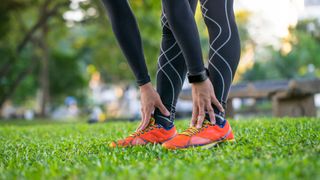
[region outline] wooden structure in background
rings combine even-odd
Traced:
[[[273,116],[278,117],[288,116],[292,117],[309,116],[316,116],[316,109],[314,99],[314,95],[320,92],[320,79],[316,79],[312,80],[299,80],[267,81],[255,82],[236,84],[231,87],[229,96],[227,104],[227,111],[226,113],[228,117],[233,117],[234,113],[232,105],[232,98],[252,98],[256,99],[267,98],[272,101],[272,110]],[[191,100],[191,89],[187,89],[182,91],[181,98],[183,99],[187,99]]]

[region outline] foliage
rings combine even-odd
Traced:
[[[88,51],[88,56],[92,57],[90,63],[96,66],[98,70],[102,73],[102,77],[108,82],[117,82],[121,81],[134,82],[135,80],[126,60],[117,43],[111,28],[111,25],[106,15],[106,11],[103,7],[101,2],[95,0],[95,3],[89,4],[98,11],[98,15],[84,25],[77,24],[71,29],[76,29],[80,30],[87,35],[83,36],[83,42],[79,47]],[[160,1],[144,1],[141,0],[137,1],[130,1],[130,4],[135,14],[140,30],[147,64],[150,75],[154,78],[156,73],[157,63],[157,59],[159,52],[159,48],[161,36],[160,18],[161,8]],[[77,36],[76,38],[81,37],[81,36]],[[84,8],[86,7],[80,6]]]
[[[283,39],[282,43],[282,47],[280,50],[276,50],[270,47],[266,48],[267,52],[272,55],[267,59],[261,60],[256,61],[252,68],[243,75],[243,80],[248,80],[252,81],[256,80],[275,79],[288,79],[307,78],[311,78],[320,77],[320,58],[319,49],[320,51],[320,23],[316,20],[304,20],[299,22],[295,28],[290,28],[290,37]],[[307,28],[311,26],[315,28]]]
[[[36,93],[40,88],[39,81],[41,68],[40,64],[42,63],[44,55],[43,50],[44,45],[49,46],[49,53],[48,55],[50,76],[48,80],[50,85],[52,100],[59,101],[59,97],[69,95],[78,95],[77,91],[83,89],[87,83],[79,61],[78,60],[78,52],[71,49],[72,41],[66,42],[65,40],[70,34],[64,20],[61,18],[62,12],[67,9],[68,1],[58,1],[52,2],[45,0],[34,0],[22,1],[16,0],[14,1],[4,1],[2,5],[7,10],[1,12],[1,17],[5,17],[7,21],[1,21],[1,27],[6,27],[5,35],[1,37],[0,48],[0,55],[2,58],[0,65],[1,68],[0,73],[0,107],[3,100],[11,98],[16,103],[20,104],[30,98],[34,98]],[[44,38],[41,34],[43,26],[48,26],[48,38]],[[68,52],[63,48],[69,47]],[[47,7],[47,14],[44,12]],[[68,86],[60,86],[63,84]]]
[[[49,123],[45,121],[38,123],[28,122],[20,123],[2,122],[0,129],[0,179],[105,179],[109,178],[116,179],[208,179],[214,178],[219,179],[319,179],[320,157],[320,137],[319,133],[320,129],[319,119],[307,118],[292,119],[288,118],[276,118],[272,119],[261,119],[230,122],[234,130],[237,142],[236,144],[225,144],[209,150],[192,149],[183,151],[169,151],[162,149],[160,145],[150,145],[146,147],[139,147],[124,149],[111,149],[106,145],[110,141],[124,136],[135,129],[137,123],[121,122],[91,125],[83,124],[71,124]],[[180,121],[176,123],[179,130],[188,126],[188,121]]]
[[[13,1],[5,1],[0,5],[1,15],[1,30],[0,55],[2,59],[0,63],[0,99],[13,97],[14,102],[20,103],[33,96],[41,87],[39,83],[40,65],[44,55],[41,49],[43,38],[39,29],[34,32],[30,39],[21,51],[17,52],[23,40],[34,26],[42,17],[41,11],[47,2],[49,2],[49,7],[53,7],[61,2],[65,2],[74,6],[66,6],[59,8],[57,13],[42,24],[47,25],[49,30],[47,37],[46,43],[49,48],[49,66],[50,76],[48,80],[50,88],[50,99],[54,102],[61,102],[61,97],[69,95],[78,96],[78,92],[85,88],[87,81],[86,66],[90,64],[94,65],[101,73],[103,78],[108,82],[117,82],[122,81],[133,82],[134,78],[118,45],[111,29],[109,21],[107,19],[105,10],[101,2],[97,0],[76,2],[60,1],[51,2],[44,0],[32,0],[24,1],[17,0]],[[161,36],[160,21],[160,1],[132,1],[131,5],[134,11],[141,29],[146,58],[150,73],[154,78],[156,70],[157,58],[159,52],[159,41]],[[81,11],[85,16],[79,21],[74,21],[63,18],[66,12]]]
[[[253,43],[252,39],[251,39],[247,28],[249,20],[250,16],[251,18],[251,13],[249,11],[241,10],[242,11],[238,11],[235,15],[236,15],[236,20],[238,28],[238,30],[240,38],[241,46],[241,50],[244,51],[247,44]]]
[[[15,104],[20,104],[29,99],[34,99],[37,92],[41,92],[43,87],[40,82],[42,69],[41,63],[46,55],[44,53],[44,45],[48,46],[49,72],[49,89],[51,104],[61,103],[62,98],[70,95],[80,97],[87,87],[89,76],[85,68],[89,65],[94,67],[97,71],[101,72],[101,77],[108,83],[117,83],[122,82],[131,83],[135,82],[134,77],[120,48],[111,29],[111,25],[106,15],[106,11],[100,0],[74,1],[56,0],[58,1],[42,0],[4,0],[0,6],[0,55],[1,59],[0,64],[0,107],[4,99],[11,99]],[[146,60],[149,72],[153,80],[155,80],[157,65],[157,59],[159,55],[160,48],[161,34],[160,17],[161,13],[161,1],[152,1],[137,0],[129,2],[135,14],[141,33]],[[249,14],[246,12],[239,12],[237,16],[241,37],[244,42],[249,38],[245,27]],[[204,50],[204,54],[207,54],[208,46],[206,30],[200,14],[199,15],[201,39]],[[33,32],[31,31],[36,25],[45,16],[44,9],[51,10],[59,4],[63,4]],[[65,17],[69,13],[75,12],[80,12],[83,16],[81,19],[75,20]],[[45,37],[41,32],[46,25],[49,29]],[[31,33],[30,37],[24,42],[25,38]],[[200,9],[198,6],[198,14]]]

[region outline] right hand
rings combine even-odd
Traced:
[[[141,86],[140,85],[141,101],[141,115],[142,119],[139,126],[138,125],[137,131],[144,130],[148,125],[150,121],[151,117],[151,115],[155,109],[156,108],[158,108],[162,114],[166,116],[170,116],[170,113],[163,104],[159,95],[154,88],[153,88],[151,83],[150,82],[146,84]]]
[[[211,124],[215,124],[215,116],[214,111],[212,105],[214,105],[220,110],[218,111],[224,112],[224,110],[222,106],[215,96],[214,89],[210,80],[208,79],[204,81],[199,83],[193,83],[192,86],[192,92],[193,106],[192,119],[190,125],[192,127],[196,126],[196,128],[201,128],[204,120],[205,118],[205,112],[207,111],[210,117]]]

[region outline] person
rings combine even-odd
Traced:
[[[198,0],[162,0],[163,7],[161,18],[163,35],[158,62],[157,81],[157,91],[165,107],[170,110],[170,115],[163,113],[160,108],[156,108],[154,114],[154,118],[147,119],[143,118],[142,123],[135,133],[126,138],[110,144],[111,147],[124,147],[138,145],[144,145],[150,143],[163,143],[163,147],[169,149],[177,149],[197,146],[210,147],[227,140],[234,140],[233,134],[230,126],[224,115],[224,110],[231,83],[239,61],[240,53],[240,42],[234,17],[232,0],[218,0],[214,1],[204,0],[200,0],[202,13],[209,33],[210,44],[209,61],[208,71],[204,68],[199,37],[194,17],[194,14]],[[174,125],[175,106],[184,80],[187,75],[192,87],[193,111],[191,123],[189,128],[178,135]]]

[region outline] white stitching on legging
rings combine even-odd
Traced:
[[[203,8],[204,12],[203,11],[203,16],[214,23],[219,27],[219,33],[217,37],[210,43],[210,49],[214,52],[209,59],[209,61],[210,65],[214,67],[214,68],[219,74],[222,79],[223,85],[223,89],[221,99],[222,102],[223,100],[225,95],[224,88],[224,81],[225,81],[220,71],[215,67],[211,61],[214,56],[217,55],[220,57],[227,66],[230,72],[231,76],[230,78],[232,79],[233,75],[231,68],[229,64],[224,58],[224,57],[220,55],[221,54],[217,52],[223,47],[224,47],[231,38],[231,29],[229,20],[228,16],[227,5],[227,0],[225,2],[225,8],[226,18],[228,26],[229,34],[227,39],[220,47],[215,50],[213,47],[213,43],[217,40],[220,35],[222,31],[222,29],[220,25],[215,21],[211,18],[207,16],[207,12],[208,10],[205,6],[208,0],[207,0],[200,6]]]
[[[165,71],[162,71],[168,79],[170,82],[172,88],[173,94],[173,100],[174,98],[174,93],[175,95],[174,91],[174,87],[172,82],[168,75]],[[169,122],[173,122],[170,117],[169,121]],[[172,115],[170,112],[170,116]],[[164,119],[167,120],[168,122],[168,119]],[[172,103],[173,103],[173,102],[172,101]]]
[[[213,19],[208,16],[207,17],[207,13],[208,9],[205,7],[205,3],[206,4],[208,0],[206,0],[201,4],[202,12],[203,17],[209,20],[218,26],[219,30],[219,32],[215,39],[211,42],[209,46],[210,46],[210,49],[212,49],[212,46],[215,41],[219,38],[222,32],[222,29],[220,25]],[[209,61],[209,65],[210,65],[217,71],[221,78],[222,84],[222,95],[223,95],[225,86],[224,81],[224,79],[221,73],[218,68],[216,68],[210,60],[211,60],[213,56],[211,58],[210,56],[208,63]],[[223,98],[222,98],[223,96],[221,96],[221,100],[220,100],[221,102]]]
[[[178,57],[182,52],[181,50],[179,51],[177,55],[176,55],[170,59],[167,57],[166,53],[170,51],[177,43],[176,40],[174,44],[173,42],[173,45],[164,51],[161,43],[160,48],[160,50],[161,52],[158,59],[158,64],[159,68],[157,71],[157,77],[161,70],[168,79],[170,83],[172,88],[172,92],[173,96],[172,95],[171,109],[175,108],[174,103],[175,91],[174,86],[172,81],[168,75],[163,68],[169,64],[171,68],[175,71],[179,78],[181,85],[183,85],[183,83],[182,79],[180,75],[171,63],[171,61],[172,61]],[[165,26],[170,29],[168,25],[167,27],[168,22],[166,16],[165,15],[163,11],[163,16],[161,17],[162,27],[163,28]],[[161,65],[160,62],[160,58],[163,56],[165,56],[165,58],[167,61],[167,62]],[[170,121],[169,120],[164,118],[166,121],[172,122],[171,118],[170,117]],[[165,22],[163,19],[163,18],[166,18]]]
[[[182,52],[182,50],[180,50],[178,54],[176,54],[172,59],[171,57],[170,61],[166,54],[166,52],[167,52],[173,48],[177,43],[177,41],[175,41],[174,45],[173,45],[164,52],[163,51],[162,44],[160,47],[161,55],[160,53],[159,59],[163,54],[167,60],[168,61],[161,66],[160,67],[157,72],[157,73],[161,70],[168,64],[171,66],[178,76],[180,81],[181,85],[183,85],[183,83],[182,79],[180,75],[171,63],[171,61],[172,61],[179,56]],[[162,27],[163,29],[165,25],[168,29],[170,29],[169,25],[167,25],[168,23],[168,21],[164,12],[162,12],[161,23],[162,21]],[[165,18],[165,21],[162,19]]]
[[[205,4],[206,4],[208,0],[206,0],[201,6],[202,10],[203,9],[202,11],[206,11],[202,13],[203,16],[211,21],[216,24],[219,28],[219,32],[216,38],[211,42],[210,46],[218,39],[221,34],[222,30],[221,26],[214,20],[208,16],[206,15],[208,14],[206,14],[208,10],[205,6]]]
[[[166,16],[163,12],[162,14],[163,14],[161,18],[162,26],[163,24],[162,29],[165,25],[168,29],[170,29]],[[164,17],[166,20],[167,21],[163,21]]]
[[[225,0],[225,7],[226,19],[228,26],[228,30],[229,34],[227,39],[221,46],[216,49],[215,49],[212,47],[214,42],[214,40],[211,44],[210,42],[210,49],[211,47],[214,52],[211,58],[216,54],[220,55],[218,56],[222,58],[223,58],[223,59],[229,68],[231,73],[232,75],[232,73],[231,69],[229,65],[225,60],[218,52],[218,51],[226,45],[231,38],[231,29],[229,20],[227,12],[227,0]],[[220,28],[219,30],[221,30],[221,25]]]
[[[171,63],[171,62],[177,58],[181,53],[182,55],[182,51],[180,51],[180,52],[170,59],[169,59],[165,53],[163,54],[165,57],[167,61],[166,63],[162,64],[162,66],[158,69],[157,74],[159,70],[160,72],[160,69],[162,69],[167,65],[169,64],[173,69],[175,71],[179,78],[181,85],[183,85],[183,82],[181,77],[179,73],[178,72]],[[162,46],[160,47],[161,51],[163,51]]]
[[[224,57],[219,54],[218,51],[222,48],[228,43],[231,38],[231,34],[232,34],[229,20],[228,15],[227,4],[228,0],[225,0],[225,7],[226,19],[228,26],[228,30],[229,34],[227,39],[220,47],[215,50],[212,46],[213,46],[213,43],[210,44],[210,49],[211,47],[214,52],[211,58],[214,58],[212,57],[216,54],[225,62],[229,69],[230,71],[231,77],[232,79],[233,75],[231,68],[229,64],[224,58]]]
[[[175,91],[174,86],[172,80],[170,78],[167,73],[163,70],[162,71],[164,74],[168,79],[171,85],[173,93],[172,92],[173,98],[171,98],[174,99],[175,94],[174,89]],[[161,68],[161,66],[159,62],[158,60],[158,64]],[[173,103],[173,100],[172,99],[171,107]],[[171,117],[169,122],[173,122],[171,120]],[[157,75],[158,77],[158,72]]]
[[[209,61],[209,65],[210,65],[217,71],[221,78],[222,82],[222,95],[223,93],[225,88],[224,78],[223,77],[221,73],[218,68],[215,67],[211,61]],[[223,95],[221,97],[221,103],[223,99]]]
[[[180,80],[181,85],[183,85],[183,82],[181,77],[177,71],[171,63],[171,62],[179,56],[182,52],[183,51],[179,51],[179,53],[170,59],[167,57],[166,53],[170,51],[177,43],[176,40],[175,42],[172,46],[167,49],[168,50],[163,51],[162,45],[160,45],[160,50],[161,52],[159,56],[158,61],[159,62],[159,59],[164,55],[167,61],[167,62],[161,65],[159,64],[159,69],[157,71],[157,75],[161,69],[162,71],[164,67],[169,64],[171,66],[178,76]]]
[[[227,4],[228,0],[225,0],[225,6],[226,20],[227,21],[229,34],[227,39],[220,47],[216,49],[214,54],[212,55],[215,55],[220,49],[226,45],[231,38],[231,33],[232,35],[231,30],[230,23],[229,21],[227,8]]]

